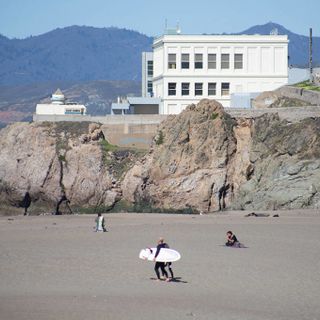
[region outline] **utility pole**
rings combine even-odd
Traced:
[[[309,74],[310,72],[309,79],[310,83],[313,83],[313,77],[312,60],[312,28],[310,28],[309,41]]]

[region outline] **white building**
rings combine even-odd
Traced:
[[[152,84],[153,96],[162,99],[159,110],[160,114],[179,114],[188,104],[195,103],[204,98],[216,99],[226,107],[230,107],[230,95],[238,93],[255,93],[275,89],[286,84],[288,80],[288,39],[286,35],[194,35],[166,34],[154,40],[153,47],[153,73]],[[146,78],[144,78],[146,87]]]
[[[142,55],[142,97],[148,97],[152,96],[153,92],[153,87],[152,83],[153,75],[153,53],[151,52],[143,52]]]
[[[51,99],[51,103],[41,104],[37,104],[36,107],[36,114],[39,115],[85,115],[86,113],[86,107],[83,105],[71,102],[67,102],[64,95],[61,91],[60,89],[57,89],[55,93],[52,94]]]

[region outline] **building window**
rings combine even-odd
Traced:
[[[216,69],[216,54],[208,54],[208,69]]]
[[[153,62],[152,60],[148,60],[147,65],[147,72],[148,76],[151,76],[152,78],[153,74]]]
[[[213,96],[216,95],[216,83],[208,83],[208,94],[209,96]]]
[[[221,83],[221,96],[225,96],[229,95],[230,83]]]
[[[189,95],[189,91],[190,85],[189,83],[182,83],[181,90],[182,97],[183,96]]]
[[[168,95],[171,96],[175,96],[176,94],[176,83],[168,83]]]
[[[195,54],[195,69],[202,69],[203,67],[203,55],[201,54]]]
[[[221,54],[221,69],[229,69],[229,54]]]
[[[153,86],[152,81],[148,81],[147,86],[148,86],[147,90],[150,95],[151,97],[153,93]]]
[[[83,109],[79,110],[81,109],[66,109],[65,112],[65,114],[84,114],[84,113]]]
[[[168,69],[176,69],[176,54],[168,54]]]
[[[234,69],[243,69],[243,54],[235,54],[234,57]]]
[[[189,69],[189,54],[181,54],[181,69]]]
[[[203,94],[203,84],[201,83],[195,83],[195,96],[198,96]]]

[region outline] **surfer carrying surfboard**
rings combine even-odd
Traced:
[[[168,278],[168,274],[166,270],[165,269],[165,262],[161,262],[157,261],[156,260],[157,256],[159,255],[160,251],[162,248],[166,248],[168,245],[165,243],[163,238],[159,238],[158,243],[156,250],[156,252],[153,260],[156,261],[155,266],[154,268],[157,278],[159,281],[161,280],[160,275],[159,269],[161,269],[161,271],[167,282],[171,280]]]

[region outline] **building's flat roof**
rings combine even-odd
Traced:
[[[160,104],[161,100],[160,98],[150,97],[127,97],[127,99],[131,106],[132,105],[138,105],[136,104],[142,105],[146,104],[144,105]]]
[[[194,35],[189,34],[169,35],[166,34],[154,39],[153,47],[157,46],[164,42],[168,42],[168,43],[172,42],[191,43],[206,43],[210,42],[215,43],[254,43],[259,42],[274,43],[288,43],[289,41],[287,35],[262,35],[258,34],[252,35],[210,35],[206,34]]]
[[[116,103],[112,103],[110,107],[114,110],[120,110],[124,109],[127,110],[129,109],[131,105],[159,105],[161,101],[161,99],[160,98],[148,97],[127,97],[127,101],[129,102]]]
[[[46,103],[40,103],[36,105],[39,106],[47,106],[58,107],[56,106],[60,107],[64,107],[73,108],[73,107],[77,108],[82,107],[82,108],[86,108],[86,106],[81,104],[62,104]]]

